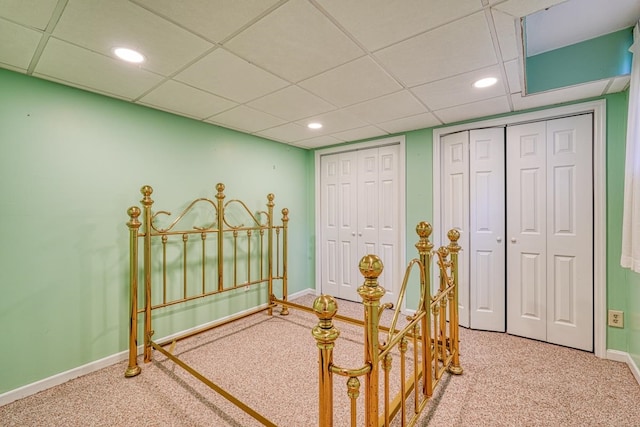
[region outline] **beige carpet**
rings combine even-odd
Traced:
[[[625,364],[596,358],[593,354],[503,334],[461,329],[461,362],[464,372],[461,376],[445,376],[417,425],[460,426],[640,426],[640,387]],[[156,354],[154,363],[142,365],[143,373],[135,378],[124,379],[125,362],[101,370],[7,405],[0,407],[0,426],[256,426],[261,425],[203,385],[173,363]],[[304,427],[317,425],[317,350],[310,332],[317,320],[313,315],[293,311],[289,317],[261,314],[178,343],[175,353],[199,368],[221,386],[280,426]],[[359,367],[362,362],[362,331],[352,325],[338,323],[341,334],[335,349],[335,363],[347,367]],[[348,426],[345,378],[334,375],[335,426]],[[362,316],[362,305],[340,301],[340,314]],[[307,296],[296,301],[309,305],[314,297]],[[399,362],[394,358],[394,371],[398,370]],[[390,316],[387,312],[383,319],[388,323]]]

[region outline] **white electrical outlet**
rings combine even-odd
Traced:
[[[608,326],[622,328],[624,327],[624,315],[623,311],[615,310],[609,310],[608,315]]]

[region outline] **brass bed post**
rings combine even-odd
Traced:
[[[222,291],[224,286],[223,281],[223,270],[224,266],[223,261],[223,240],[224,218],[224,207],[223,202],[225,197],[224,193],[225,185],[219,182],[216,186],[217,194],[216,193],[217,204],[216,208],[217,220],[217,250],[218,248],[217,257],[217,263],[218,269],[217,273],[218,277],[218,291]]]
[[[364,364],[371,367],[365,378],[365,426],[370,427],[377,427],[378,423],[379,379],[379,332],[380,300],[384,295],[386,291],[378,282],[378,278],[383,270],[383,263],[377,255],[365,255],[359,263],[359,269],[366,281],[357,290],[363,301],[364,311]]]
[[[432,226],[428,222],[422,221],[417,225],[416,230],[420,240],[415,245],[418,250],[423,274],[421,278],[421,293],[420,301],[421,305],[417,311],[424,311],[425,315],[421,320],[422,338],[421,342],[422,348],[422,357],[423,387],[422,394],[429,397],[433,394],[432,373],[432,367],[431,360],[432,356],[431,345],[431,333],[430,329],[431,321],[431,311],[430,307],[431,299],[431,274],[432,252],[434,245],[430,242],[429,238],[432,233]]]
[[[143,206],[144,218],[144,225],[143,229],[144,239],[144,245],[143,249],[144,253],[144,280],[145,294],[144,303],[145,307],[144,312],[144,362],[147,363],[151,361],[152,357],[150,341],[153,332],[151,322],[151,308],[152,304],[151,297],[151,228],[152,215],[151,208],[154,202],[150,197],[153,192],[152,186],[146,185],[140,189],[143,196],[141,202]]]
[[[289,211],[286,207],[282,209],[283,237],[283,260],[282,269],[283,267],[282,278],[283,293],[282,297],[283,301],[287,301],[288,297],[288,275],[287,270],[288,248],[288,223],[289,219],[288,215]],[[281,315],[288,315],[289,311],[287,305],[282,305]]]
[[[128,366],[125,372],[125,377],[132,377],[137,375],[141,372],[141,368],[137,365],[137,349],[138,315],[137,311],[138,307],[138,231],[141,224],[138,218],[142,211],[136,206],[132,206],[127,210],[130,220],[127,224],[129,229],[130,267],[129,286],[130,284],[130,318],[129,341],[129,359]]]
[[[459,330],[458,307],[458,254],[461,248],[457,243],[460,237],[459,231],[455,229],[451,229],[448,233],[448,237],[450,241],[448,247],[451,258],[451,267],[454,285],[453,294],[453,303],[451,309],[450,320],[452,333],[449,335],[452,342],[453,358],[449,371],[453,374],[459,375],[463,373],[463,369],[460,365],[459,354]]]
[[[319,427],[332,427],[333,423],[333,387],[331,367],[333,363],[333,349],[340,332],[333,324],[332,320],[338,309],[337,302],[332,296],[326,295],[321,295],[314,300],[313,306],[313,310],[319,320],[317,325],[312,329],[312,334],[316,341],[319,352],[319,361],[318,365],[319,373],[319,399],[318,403],[319,407]]]
[[[269,305],[271,306],[274,297],[273,292],[273,223],[274,225],[273,216],[273,207],[275,206],[274,199],[275,197],[273,193],[269,193],[267,196],[268,219],[268,236],[267,234],[268,242],[268,248],[267,252],[268,264],[267,268],[268,270],[268,291]],[[272,314],[272,309],[270,306],[268,310],[268,315],[271,316]]]

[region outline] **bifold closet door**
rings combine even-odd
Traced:
[[[507,288],[508,304],[507,331],[513,334],[589,351],[593,351],[593,230],[592,115],[582,115],[509,127],[507,134],[507,222],[508,250]]]
[[[404,273],[399,265],[404,261],[400,259],[400,232],[398,228],[400,211],[398,191],[400,175],[398,168],[399,145],[381,147],[326,155],[321,157],[321,239],[322,243],[321,282],[321,292],[360,303],[361,299],[356,290],[364,281],[358,267],[359,260],[366,254],[377,254],[382,260],[385,267],[378,281],[386,290],[383,302],[396,302],[397,292],[402,277],[397,275]]]
[[[358,163],[356,151],[322,156],[321,161],[321,230],[322,236],[321,289],[322,293],[332,295],[336,297],[357,301],[358,277],[353,274],[352,267],[356,262],[358,252],[357,223],[358,219],[357,176]]]
[[[359,251],[356,263],[353,267],[359,281],[358,286],[362,285],[363,279],[357,264],[362,256],[368,254],[377,254],[383,262],[384,268],[378,280],[380,284],[386,291],[381,301],[395,303],[404,273],[404,262],[401,258],[400,243],[400,234],[406,231],[399,229],[399,219],[401,209],[399,203],[399,181],[401,174],[398,157],[400,150],[399,145],[390,145],[371,149],[358,151],[359,172],[358,199],[358,227],[360,231],[358,241]],[[357,294],[357,301],[362,301],[361,297]]]
[[[469,135],[470,161],[470,207],[469,240],[470,284],[470,323],[472,328],[493,331],[504,332],[506,323],[505,300],[505,197],[505,132],[504,128],[471,130]]]
[[[442,167],[441,190],[441,215],[442,223],[433,233],[440,233],[440,241],[444,244],[448,243],[447,231],[454,228],[460,231],[459,245],[464,249],[459,253],[458,274],[459,285],[458,300],[459,324],[464,327],[470,327],[469,256],[469,238],[469,132],[465,131],[446,135],[441,138]],[[436,287],[439,281],[434,280]],[[438,223],[433,226],[438,227]]]
[[[459,256],[459,321],[462,326],[478,329],[505,332],[505,303],[504,196],[504,128],[491,128],[460,132],[444,136],[441,140],[442,145],[442,175],[441,208],[442,216],[441,241],[447,243],[447,231],[455,227],[462,234],[459,242],[463,249]]]

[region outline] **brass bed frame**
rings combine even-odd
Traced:
[[[333,375],[347,377],[346,389],[350,407],[350,424],[357,424],[357,400],[360,394],[360,377],[364,377],[364,420],[367,427],[388,426],[398,415],[401,427],[414,425],[445,372],[462,374],[459,357],[457,268],[460,236],[457,230],[448,231],[449,244],[434,251],[429,238],[433,229],[429,223],[420,222],[416,228],[418,257],[409,261],[389,328],[379,324],[384,309],[394,308],[393,304],[380,304],[386,290],[377,281],[383,269],[382,261],[375,255],[365,255],[358,264],[365,281],[357,290],[363,301],[364,320],[337,315],[338,305],[333,296],[319,295],[310,308],[287,300],[287,253],[288,209],[282,209],[281,224],[274,224],[274,194],[267,195],[267,210],[253,213],[245,203],[236,199],[225,201],[224,184],[218,183],[215,199],[195,198],[168,226],[158,224],[172,214],[166,211],[153,212],[152,187],[143,185],[141,205],[129,207],[130,287],[129,359],[124,377],[134,377],[142,372],[138,362],[138,319],[143,316],[143,359],[146,364],[152,360],[152,349],[158,351],[262,424],[269,427],[275,424],[173,354],[175,342],[213,328],[265,311],[271,316],[274,308],[281,306],[281,315],[289,315],[289,308],[315,313],[319,321],[311,332],[318,346],[318,426],[325,427],[333,426]],[[255,286],[266,287],[267,301],[160,342],[153,341],[152,311]],[[364,331],[364,360],[361,366],[354,368],[339,367],[333,361],[333,352],[340,332],[334,324],[334,319],[362,326]],[[406,318],[406,326],[399,328],[400,307],[405,295],[411,272],[415,269],[419,272],[420,300],[414,313]],[[390,376],[392,358],[400,356],[399,391],[394,397],[390,396]],[[209,226],[187,225],[190,215],[199,219],[198,208],[209,210]],[[433,296],[431,288],[431,266],[434,258],[438,267],[439,287]],[[194,248],[199,258],[195,267],[188,256]],[[276,297],[273,283],[280,283],[281,298]],[[195,274],[199,280],[196,287],[190,278]],[[410,345],[413,349],[412,356],[406,356]],[[151,257],[160,248],[158,259]],[[140,256],[144,267],[138,268]],[[143,243],[142,253],[139,249],[140,239]],[[213,246],[214,256],[207,254]],[[411,361],[414,369],[406,369]]]

